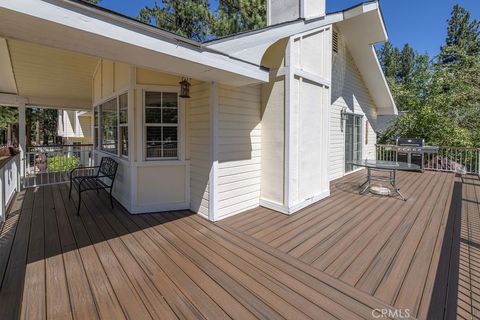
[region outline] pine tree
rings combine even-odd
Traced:
[[[16,109],[17,108],[15,108],[0,106],[0,129],[5,129],[10,125],[16,123],[18,118],[18,113]]]
[[[384,73],[387,79],[391,80],[391,81],[395,79],[399,68],[398,63],[399,50],[392,45],[391,42],[386,42],[377,52],[378,57]]]
[[[215,35],[219,37],[260,28],[266,25],[266,0],[219,0],[218,13],[218,18],[215,24]]]
[[[424,137],[429,144],[451,146],[480,146],[480,83],[480,45],[479,24],[477,20],[472,20],[468,11],[455,4],[448,24],[447,37],[439,55],[434,61],[429,61],[428,55],[419,55],[406,47],[401,51],[395,63],[395,50],[391,48],[380,50],[380,60],[384,69],[390,78],[395,77],[396,81],[389,81],[395,101],[399,110],[408,110],[407,114],[397,118],[393,126],[379,138],[381,142],[390,142],[397,136]],[[397,66],[396,73],[392,74],[387,73],[392,65]]]
[[[453,8],[450,19],[448,21],[447,37],[445,41],[445,45],[441,48],[439,63],[444,64],[463,62],[462,57],[480,55],[480,24],[478,20],[474,19],[472,20],[469,12],[457,4]]]
[[[417,55],[413,49],[408,45],[410,44],[405,44],[402,50],[399,55],[399,68],[397,76],[399,82],[407,82],[411,79],[411,75],[414,71]]]
[[[471,135],[472,144],[479,144],[480,134],[480,82],[480,24],[476,19],[472,19],[469,12],[458,5],[455,5],[448,23],[447,36],[435,67],[435,74],[432,80],[433,85],[432,102],[441,113],[448,117],[461,128],[465,128]]]
[[[386,42],[377,52],[379,60],[395,100],[397,106],[400,111],[407,111],[422,103],[427,89],[429,80],[431,76],[431,71],[429,58],[427,54],[422,55],[417,53],[406,43],[402,50],[395,48],[390,42]]]
[[[212,23],[213,17],[208,0],[163,0],[160,5],[157,3],[152,7],[146,7],[141,10],[138,19],[144,22],[157,25],[159,27],[185,37],[199,41],[207,40],[212,34]]]

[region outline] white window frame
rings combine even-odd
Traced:
[[[120,92],[117,96],[117,124],[118,134],[117,132],[118,138],[118,156],[122,158],[129,159],[129,156],[131,147],[131,143],[129,138],[130,132],[130,125],[129,127],[130,121],[129,106],[130,102],[129,97],[129,92],[128,90],[121,93]],[[125,95],[126,93],[127,101],[127,107],[126,111],[127,115],[127,122],[123,124],[121,123],[120,122],[120,96]],[[122,154],[121,127],[126,127],[127,129],[127,155]]]
[[[130,113],[129,111],[131,107],[130,104],[130,91],[126,89],[114,93],[106,98],[99,101],[93,106],[94,115],[95,117],[95,108],[98,108],[98,125],[97,127],[94,126],[94,133],[96,128],[98,128],[97,144],[96,151],[115,156],[128,160],[130,158],[131,150],[131,144],[130,137],[131,125],[130,127],[131,119]],[[113,153],[103,150],[101,146],[102,138],[102,130],[101,121],[102,119],[100,106],[105,103],[116,98],[117,124],[117,152]],[[120,124],[120,102],[119,97],[127,93],[127,124]],[[127,127],[128,131],[127,140],[128,138],[128,155],[122,155],[121,150],[120,130],[120,126]],[[94,120],[93,120],[95,125],[95,118]]]
[[[142,157],[143,161],[149,162],[154,161],[172,161],[183,160],[183,108],[182,99],[179,97],[180,93],[180,87],[167,86],[163,87],[159,86],[155,86],[153,87],[144,87],[142,91]],[[145,114],[146,110],[146,92],[165,93],[177,93],[177,124],[154,124],[146,123],[146,118]],[[147,127],[177,127],[177,157],[147,157],[147,134],[146,136]]]
[[[95,139],[93,148],[95,149],[93,150],[101,150],[99,149],[100,143],[100,104],[93,106],[93,135],[92,135]],[[97,122],[96,126],[95,124],[95,119]],[[96,110],[97,114],[95,116],[95,112]],[[95,136],[95,132],[97,133]],[[96,116],[96,120],[95,118]]]
[[[365,114],[355,112],[347,111],[346,114],[354,117],[353,126],[353,143],[355,143],[355,117],[358,117],[360,120],[360,130],[359,128],[360,136],[360,142],[361,150],[360,159],[358,160],[363,160],[365,157],[365,148],[364,139],[365,121],[366,117]],[[357,171],[363,169],[361,168],[354,169],[352,170],[347,172],[345,169],[346,157],[345,150],[344,151],[344,166],[343,171],[344,169],[344,175],[346,175]],[[346,121],[341,120],[343,121],[342,126],[344,127],[343,134],[343,138],[344,144],[345,144],[346,126]],[[345,149],[345,145],[344,146],[344,150]]]

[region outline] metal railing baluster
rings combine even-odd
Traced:
[[[437,152],[430,152],[425,154],[425,159],[424,170],[439,171],[458,172],[459,170],[463,170],[467,173],[480,175],[480,148],[456,147],[439,147]],[[396,147],[392,145],[376,144],[377,156],[377,160],[382,160],[395,161],[396,152],[389,148]]]

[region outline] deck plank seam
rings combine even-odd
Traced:
[[[413,226],[418,217],[421,213],[423,206],[424,208],[425,202],[415,214],[414,219],[402,237],[402,239],[405,239],[409,231]],[[388,264],[384,269],[385,271],[389,270],[393,262],[393,260],[396,254],[401,247],[401,243],[400,246],[397,247]],[[374,295],[385,276],[387,272],[383,272],[380,279],[377,282],[377,283],[373,289],[372,295]],[[372,260],[368,267],[363,274],[355,284],[354,286],[356,287],[358,286],[360,281],[364,278],[370,267],[375,260]],[[384,244],[385,245],[381,248],[383,249],[378,252],[380,253],[390,242],[395,233],[392,233],[392,234]],[[431,189],[427,191],[430,197],[432,193],[433,193],[434,189]],[[436,181],[432,175],[432,179],[429,182]]]

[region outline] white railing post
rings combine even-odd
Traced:
[[[26,153],[27,159],[34,158],[33,165],[26,160],[26,175],[24,185],[30,187],[50,184],[54,184],[68,182],[70,169],[74,167],[81,167],[90,166],[92,162],[91,158],[93,149],[92,145],[54,145],[50,146],[34,146]]]
[[[18,105],[18,111],[19,133],[19,138],[20,160],[20,175],[22,179],[25,177],[25,162],[28,160],[25,158],[26,154],[26,107],[24,102],[23,102]]]
[[[0,211],[0,226],[5,222],[6,210],[5,188],[5,183],[6,183],[4,179],[5,178],[4,169],[4,165],[0,170],[0,206],[1,204]]]
[[[477,169],[476,167],[477,173],[476,171],[477,175],[479,175],[480,177],[480,149],[478,149],[476,150],[477,158]]]

